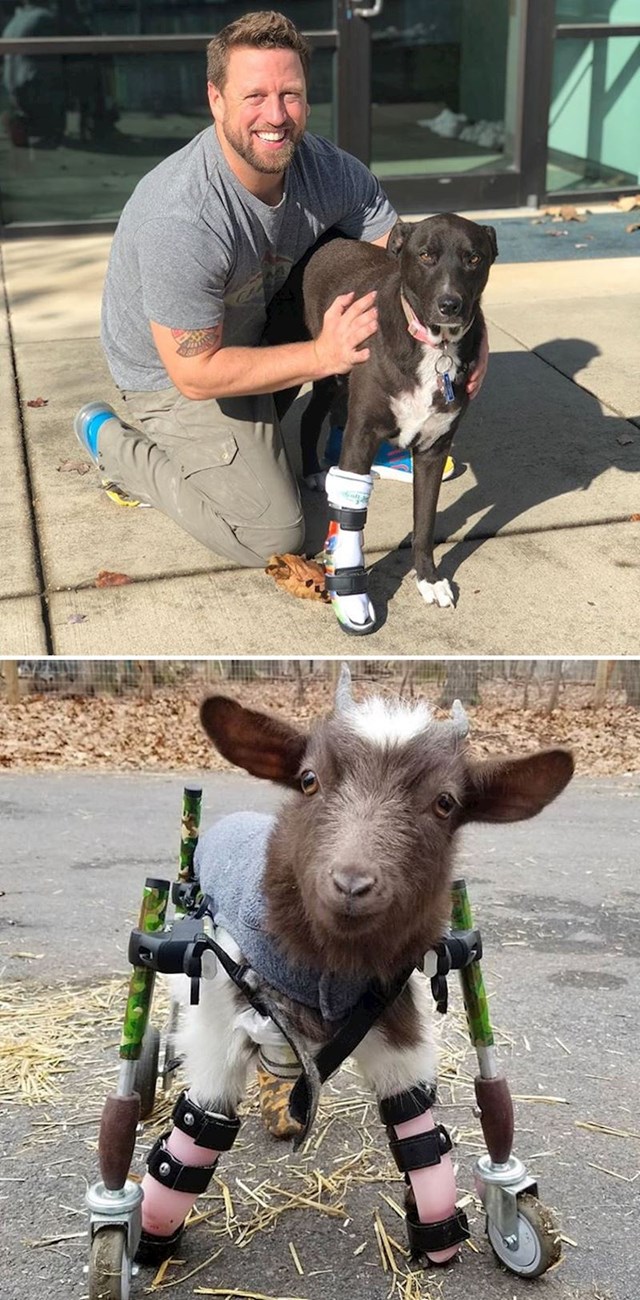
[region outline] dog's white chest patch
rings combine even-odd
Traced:
[[[397,424],[400,447],[412,446],[427,449],[448,431],[458,412],[458,407],[443,412],[434,407],[435,398],[439,393],[436,363],[441,356],[440,351],[424,343],[423,355],[418,368],[414,387],[390,399],[390,407]],[[449,372],[452,382],[457,376],[459,365],[457,351],[454,345],[450,344],[447,353],[452,362]]]

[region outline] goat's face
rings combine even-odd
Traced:
[[[224,697],[210,697],[201,708],[205,728],[222,754],[253,774],[277,780],[296,791],[280,811],[270,844],[266,880],[272,917],[287,948],[308,959],[321,957],[330,967],[390,974],[402,961],[413,960],[440,938],[449,918],[453,838],[459,826],[469,820],[509,821],[532,816],[563,789],[573,772],[573,760],[566,751],[554,750],[522,758],[472,763],[465,749],[466,722],[458,711],[451,722],[436,722],[425,704],[411,706],[374,697],[358,705],[352,701],[343,678],[334,714],[306,736],[278,720],[242,708]]]

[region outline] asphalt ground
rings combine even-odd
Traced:
[[[640,1151],[637,1099],[640,1091],[638,926],[640,922],[638,774],[608,779],[576,779],[558,802],[532,823],[465,830],[457,865],[466,876],[486,952],[483,966],[502,1058],[516,1101],[516,1151],[539,1180],[541,1199],[555,1209],[565,1241],[562,1264],[539,1282],[525,1282],[501,1270],[485,1240],[482,1213],[468,1204],[473,1237],[457,1266],[420,1277],[423,1300],[462,1300],[472,1294],[491,1300],[519,1300],[536,1294],[551,1300],[630,1300],[638,1294]],[[88,1295],[83,1210],[85,1187],[97,1178],[96,1141],[100,1107],[117,1069],[118,989],[109,1010],[94,1009],[107,977],[125,975],[128,931],[135,918],[145,875],[173,875],[179,835],[181,781],[171,776],[5,775],[0,788],[2,917],[0,956],[5,1007],[12,997],[18,1018],[25,1003],[47,1004],[64,986],[87,1002],[82,1050],[62,1067],[63,1096],[29,1108],[17,1100],[2,1109],[0,1294],[13,1300],[32,1300],[35,1295],[76,1300]],[[357,1173],[336,1202],[344,1218],[307,1207],[293,1210],[240,1247],[238,1226],[226,1234],[218,1188],[213,1217],[188,1231],[178,1264],[167,1276],[175,1300],[186,1300],[199,1287],[304,1300],[384,1300],[395,1279],[381,1267],[373,1229],[374,1210],[399,1244],[405,1240],[403,1226],[383,1196],[401,1200],[401,1185],[386,1157],[385,1140],[372,1109],[330,1123],[321,1147],[307,1154],[304,1176],[329,1175],[352,1157]],[[245,1227],[252,1221],[250,1192],[267,1177],[273,1185],[301,1186],[301,1161],[267,1137],[252,1112],[236,1145],[220,1167]],[[462,1135],[457,1151],[460,1195],[472,1191],[471,1167],[479,1148],[479,1131],[471,1111],[472,1051],[453,1086],[444,1077],[439,1118]],[[204,822],[233,807],[274,805],[278,792],[243,777],[209,773],[204,776]],[[444,1040],[460,1052],[459,996],[450,980],[453,1011],[444,1023]],[[355,1079],[343,1071],[336,1084],[338,1098],[357,1096]],[[134,1282],[133,1297],[143,1296],[153,1275],[143,1273]],[[147,1127],[134,1162],[138,1171],[151,1140]],[[298,1252],[304,1274],[296,1270],[289,1242]]]

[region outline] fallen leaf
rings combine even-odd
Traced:
[[[131,582],[131,578],[124,574],[107,571],[100,571],[95,581],[95,586],[100,588],[124,585]]]
[[[640,513],[635,513],[630,516],[630,521],[635,522],[640,522]]]
[[[72,614],[67,620],[69,624],[77,624],[86,621],[88,616],[85,614]]]
[[[633,233],[640,229],[640,222],[634,222],[636,223],[631,223],[625,227],[625,233]]]
[[[69,459],[62,462],[57,468],[59,472],[75,472],[82,475],[90,471],[92,467],[91,462]]]
[[[555,221],[570,221],[585,222],[587,219],[586,215],[580,214],[574,206],[570,205],[556,207],[550,207],[542,209],[543,214],[552,216]]]
[[[640,194],[636,194],[638,195],[622,197],[617,200],[617,205],[623,212],[628,212],[639,206],[640,208]]]
[[[273,577],[277,584],[298,598],[316,600],[329,604],[330,598],[325,589],[325,575],[322,566],[315,561],[306,559],[305,557],[291,554],[271,556],[265,571],[267,575]]]
[[[43,397],[38,397],[38,398],[30,400],[26,402],[27,407],[36,408],[43,407],[48,405],[48,399],[44,399]]]
[[[555,231],[545,231],[544,233],[546,237],[561,237],[569,235],[567,230],[557,230]]]

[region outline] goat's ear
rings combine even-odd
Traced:
[[[496,232],[494,227],[489,225],[482,225],[481,228],[486,234],[491,250],[491,262],[495,261],[495,260],[498,255],[498,249]]]
[[[398,220],[392,229],[386,247],[386,251],[393,257],[398,257],[412,228],[411,224]]]
[[[461,821],[511,822],[529,818],[535,815],[560,794],[571,778],[574,770],[573,755],[568,750],[555,749],[520,758],[496,758],[469,765],[468,784],[461,814]]]
[[[301,760],[307,746],[307,737],[280,719],[245,708],[228,697],[214,695],[205,699],[200,707],[200,718],[205,731],[223,757],[255,776],[291,786],[296,785]]]

